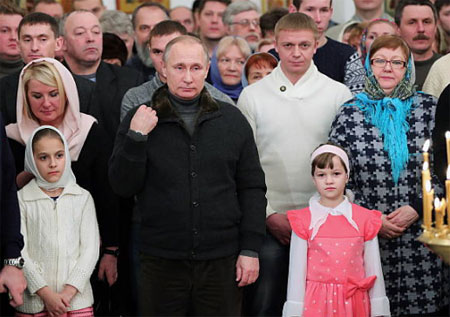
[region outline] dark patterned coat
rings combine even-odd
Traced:
[[[383,140],[379,130],[365,119],[363,112],[356,106],[344,105],[341,109],[332,125],[330,140],[346,149],[351,162],[351,166],[349,188],[355,192],[355,202],[369,209],[379,210],[384,214],[389,214],[404,205],[410,205],[417,210],[420,216],[419,220],[409,227],[402,236],[394,239],[380,239],[380,249],[386,286],[387,295],[390,301],[392,316],[408,314],[425,314],[437,311],[449,300],[443,289],[448,287],[448,282],[445,282],[442,263],[436,256],[415,239],[420,235],[422,222],[421,191],[421,169],[423,162],[423,158],[421,150],[425,140],[431,137],[431,133],[434,127],[434,119],[436,107],[436,101],[434,97],[421,93],[414,95],[415,101],[408,119],[410,127],[407,137],[408,147],[410,155],[406,169],[402,173],[396,185],[391,175],[391,164],[387,153],[383,148]],[[436,178],[432,184],[437,185]]]

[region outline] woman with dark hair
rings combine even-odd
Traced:
[[[356,202],[369,209],[381,210],[383,223],[379,233],[381,255],[387,294],[390,302],[392,316],[416,315],[420,316],[438,314],[440,309],[447,304],[445,290],[448,286],[443,273],[443,266],[441,260],[416,239],[421,234],[421,224],[420,217],[422,203],[421,194],[422,147],[426,139],[430,138],[434,127],[436,104],[435,97],[416,91],[414,87],[415,78],[414,65],[409,48],[402,38],[395,35],[379,36],[372,44],[365,62],[366,76],[365,89],[342,107],[331,127],[330,140],[345,148],[350,157],[354,172],[349,183],[349,188],[354,191]],[[426,304],[418,298],[426,300]]]

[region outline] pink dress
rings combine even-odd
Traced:
[[[370,316],[370,300],[367,292],[374,284],[376,276],[366,277],[364,266],[364,242],[371,240],[376,236],[382,224],[380,212],[366,209],[352,203],[352,217],[359,229],[359,233],[342,215],[338,216],[328,215],[326,222],[322,225],[314,239],[310,240],[312,230],[308,229],[311,221],[310,208],[299,210],[288,211],[287,215],[293,231],[301,238],[308,241],[308,252],[306,280],[306,287],[303,316],[319,317],[324,316],[361,317]]]

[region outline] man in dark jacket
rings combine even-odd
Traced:
[[[7,139],[1,115],[0,116],[0,211],[0,251],[1,255],[0,272],[0,293],[9,291],[11,297],[10,304],[15,307],[23,303],[22,295],[26,287],[26,282],[22,271],[23,263],[21,256],[21,251],[24,245],[22,236],[20,233],[20,216],[15,183],[15,172],[14,163]],[[7,310],[1,309],[2,314]]]
[[[258,253],[265,234],[265,212],[266,204],[264,175],[260,165],[251,127],[237,108],[213,99],[203,87],[209,66],[208,51],[197,38],[185,35],[174,39],[165,47],[163,72],[168,84],[158,89],[153,95],[150,107],[143,105],[130,111],[120,125],[110,165],[110,180],[114,190],[124,196],[136,196],[138,209],[141,215],[141,270],[140,287],[142,315],[157,316],[187,315],[230,316],[240,315],[242,286],[253,283],[258,278],[259,268]]]
[[[61,20],[60,27],[63,43],[62,48],[64,55],[65,62],[72,73],[87,78],[95,83],[95,93],[98,103],[98,113],[92,113],[104,127],[111,139],[113,141],[120,121],[120,112],[121,102],[124,95],[129,89],[138,86],[144,82],[143,76],[135,70],[106,63],[101,60],[103,43],[102,38],[102,32],[99,20],[93,13],[85,11],[73,11]]]

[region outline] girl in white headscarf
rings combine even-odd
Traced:
[[[22,253],[25,260],[24,273],[27,280],[27,288],[24,294],[24,304],[16,308],[18,316],[93,316],[93,294],[89,280],[99,256],[100,238],[93,199],[88,192],[76,184],[76,180],[71,168],[69,147],[62,133],[54,127],[45,125],[36,129],[29,138],[25,150],[25,170],[35,176],[18,194],[21,212],[21,230],[25,245]]]

